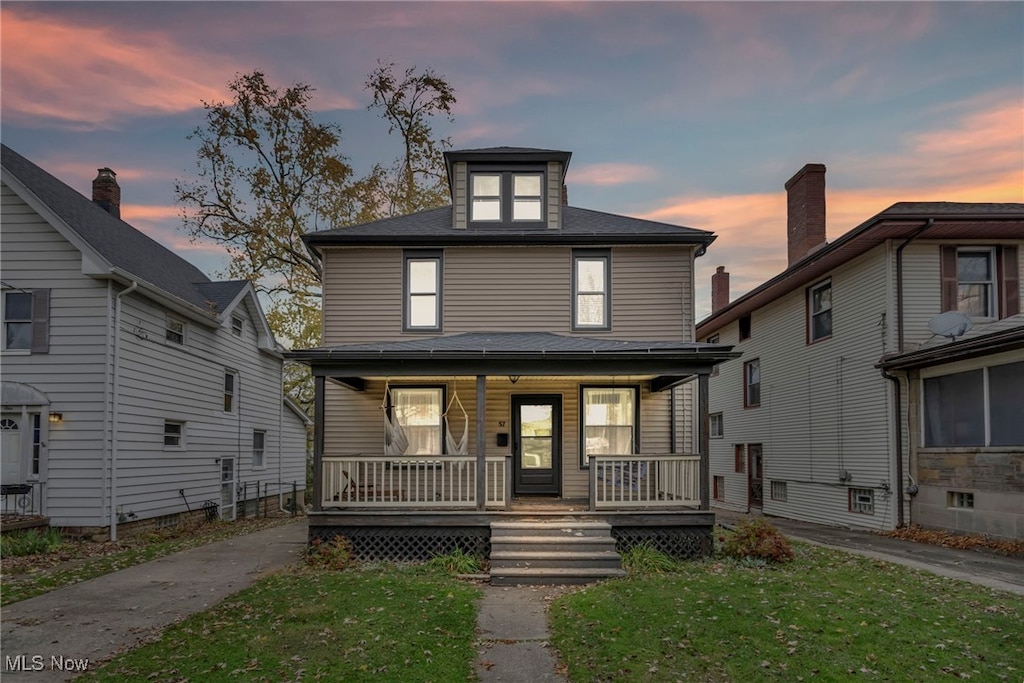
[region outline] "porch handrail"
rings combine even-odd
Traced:
[[[476,494],[477,460],[476,455],[462,456],[439,455],[411,456],[361,455],[325,456],[322,463],[321,509],[343,507],[410,508],[458,508],[475,509],[477,505]],[[509,470],[506,456],[485,457],[485,507],[506,508]]]
[[[589,456],[590,494],[590,509],[700,507],[700,456],[692,454],[640,454],[594,455]]]

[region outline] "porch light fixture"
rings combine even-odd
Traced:
[[[514,376],[510,375],[508,378],[512,384],[516,384],[519,380],[520,376],[516,375]]]
[[[48,418],[49,423],[58,424],[63,421],[63,417],[62,413],[54,412],[50,412]]]

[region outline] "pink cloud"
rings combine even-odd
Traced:
[[[568,176],[567,181],[574,184],[586,185],[611,186],[650,181],[657,177],[657,171],[652,167],[640,164],[624,163],[604,163],[586,165],[579,167],[571,167]]]

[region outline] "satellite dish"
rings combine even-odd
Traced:
[[[953,341],[958,337],[962,336],[973,327],[970,317],[958,311],[947,311],[932,318],[928,323],[928,327],[933,334],[946,337]]]

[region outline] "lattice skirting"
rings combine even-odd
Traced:
[[[316,527],[310,526],[310,540],[317,539],[327,542],[338,536],[343,536],[351,544],[353,555],[357,560],[394,562],[409,561],[426,561],[438,555],[444,555],[458,550],[483,558],[488,558],[490,553],[490,527],[484,527]]]
[[[635,527],[617,526],[612,528],[612,535],[616,540],[616,550],[620,553],[626,552],[635,546],[645,542],[649,543],[655,549],[677,559],[695,559],[710,556],[713,549],[713,538],[712,527],[693,526],[689,527]]]

